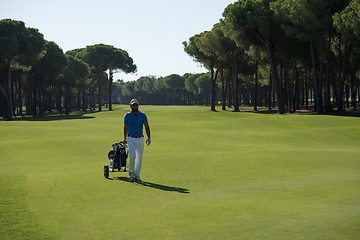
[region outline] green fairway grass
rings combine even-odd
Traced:
[[[148,115],[153,143],[144,150],[142,174],[143,183],[128,183],[128,173],[110,173],[110,179],[103,178],[103,166],[108,162],[107,155],[112,143],[123,140],[123,115],[129,111],[129,106],[119,105],[111,112],[107,111],[82,114],[75,113],[68,117],[50,116],[46,118],[18,118],[12,122],[0,121],[0,239],[262,239],[330,239],[360,239],[360,117],[305,114],[278,115],[264,112],[256,113],[245,111],[238,113],[227,111],[211,112],[208,107],[186,106],[139,106]]]

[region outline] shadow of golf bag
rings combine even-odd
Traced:
[[[116,143],[112,144],[112,148],[108,153],[108,159],[110,160],[110,164],[105,164],[104,167],[104,177],[107,178],[109,177],[109,171],[113,172],[116,170],[120,172],[127,172],[126,167],[127,158],[128,156],[126,150],[127,145],[120,142],[118,143]]]

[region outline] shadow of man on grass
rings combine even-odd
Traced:
[[[171,191],[180,193],[184,193],[186,194],[190,193],[189,189],[184,188],[174,187],[164,185],[153,183],[146,181],[143,181],[139,182],[130,182],[132,183],[140,185],[147,187],[158,189],[164,191]],[[129,179],[125,177],[114,177],[114,180],[118,180],[122,181],[129,182]]]

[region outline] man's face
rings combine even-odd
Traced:
[[[132,104],[134,105],[130,105],[130,106],[132,110],[132,112],[136,113],[137,111],[138,113],[138,104],[136,103]]]

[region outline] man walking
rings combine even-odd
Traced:
[[[125,114],[124,119],[124,143],[128,143],[129,163],[129,181],[142,181],[140,177],[140,173],[142,165],[142,158],[144,147],[144,143],[143,126],[144,124],[147,136],[146,144],[149,145],[151,144],[150,133],[150,128],[148,123],[147,116],[142,112],[138,110],[139,104],[138,100],[132,99],[130,102],[131,111]]]

